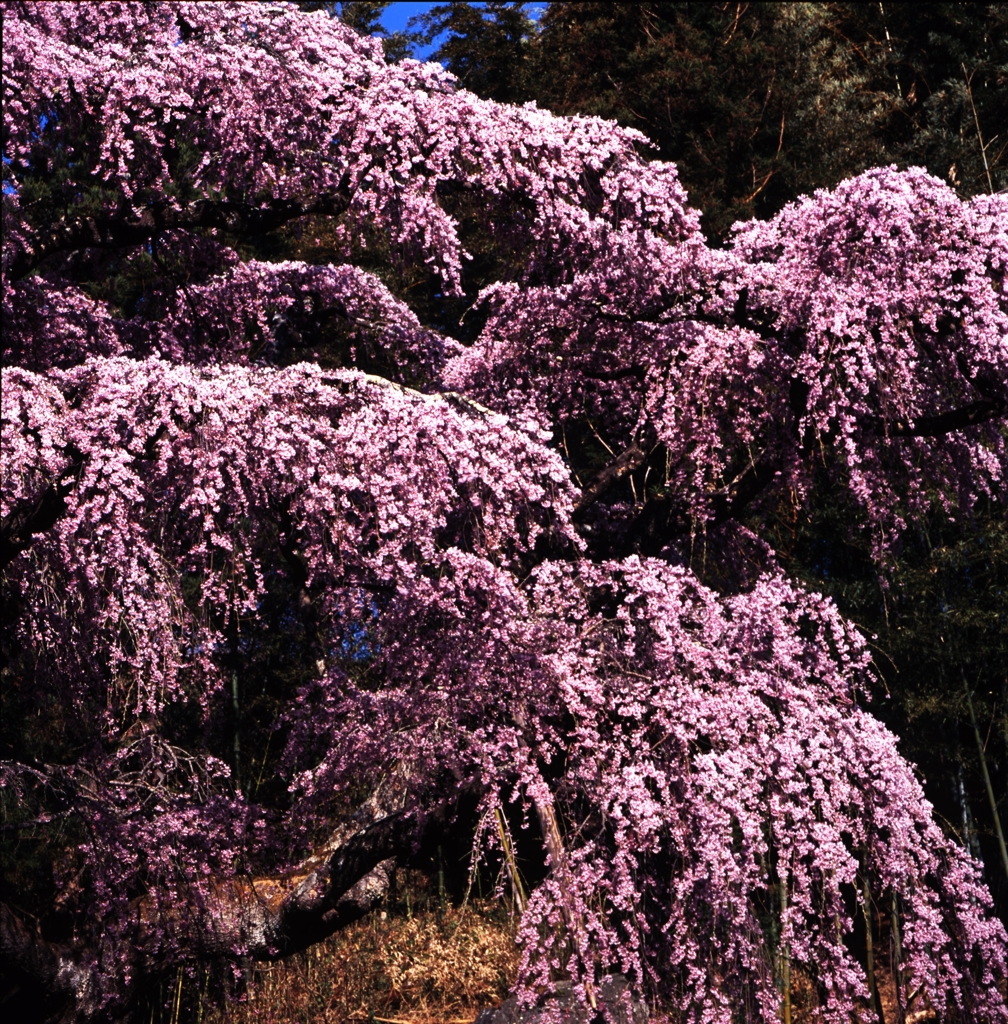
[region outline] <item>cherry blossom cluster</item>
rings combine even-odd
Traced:
[[[610,222],[631,219],[665,233],[680,234],[697,216],[684,213],[685,196],[670,165],[644,176],[635,146],[643,137],[597,119],[558,119],[533,107],[507,108],[453,90],[450,76],[437,64],[385,65],[377,42],[350,33],[323,12],[305,15],[288,5],[190,4],[147,6],[122,3],[99,13],[85,5],[5,4],[4,89],[4,152],[30,164],[37,148],[59,144],[84,124],[99,126],[97,175],[109,184],[108,211],[178,204],[180,192],[257,205],[320,194],[341,197],[348,209],[347,232],[383,227],[402,254],[435,261],[447,287],[457,291],[463,253],[454,222],[437,200],[438,183],[463,182],[493,198],[517,192],[537,207],[531,233],[542,252],[536,264],[545,267],[556,244],[584,248],[594,217]],[[59,119],[49,120],[56,97],[64,100]],[[82,185],[70,176],[68,193]]]
[[[1004,493],[1008,461],[1002,424],[1008,395],[1008,301],[1005,290],[1008,203],[1002,195],[962,202],[947,185],[918,170],[879,169],[790,207],[772,221],[737,225],[730,252],[710,252],[695,233],[670,246],[664,237],[612,230],[587,270],[552,286],[496,285],[481,296],[491,312],[478,342],[450,362],[444,376],[449,385],[516,408],[532,402],[560,425],[587,419],[615,451],[636,439],[663,448],[664,484],[701,521],[715,516],[714,497],[732,496],[734,484],[756,466],[776,483],[767,493],[805,495],[817,463],[826,462],[875,528],[878,555],[895,543],[909,515],[919,514],[938,495],[946,508],[968,509],[979,494]]]
[[[961,202],[950,187],[919,170],[876,169],[788,208],[769,223],[738,226],[734,242],[751,305],[771,318],[777,339],[766,351],[775,377],[799,382],[803,401],[791,414],[797,418],[797,454],[828,446],[838,459],[837,472],[877,529],[877,550],[905,526],[905,516],[922,513],[937,490],[946,506],[968,510],[979,494],[1004,493],[1008,470],[1003,418],[1008,400],[1008,297],[1005,274],[1008,251],[1008,197],[992,196]],[[972,406],[977,424],[947,432],[941,418]],[[1001,410],[1001,416],[982,420],[984,407]],[[800,480],[808,475],[796,467],[790,472]]]
[[[380,367],[388,377],[404,382],[429,382],[460,347],[454,340],[422,327],[409,307],[393,296],[377,277],[353,265],[317,266],[295,263],[240,262],[233,251],[217,245],[212,254],[213,264],[224,264],[221,272],[162,291],[160,316],[153,319],[146,309],[126,320],[69,282],[44,286],[34,277],[6,291],[3,313],[12,327],[4,336],[4,359],[10,364],[41,371],[54,367],[71,367],[94,355],[160,356],[176,362],[289,362],[310,354],[320,328],[335,321],[346,336],[345,362],[352,366]]]
[[[376,277],[352,265],[312,266],[301,263],[276,264],[248,261],[202,284],[180,290],[162,327],[157,349],[171,360],[201,361],[258,357],[273,362],[284,359],[286,345],[302,348],[310,342],[311,333],[324,318],[340,320],[350,335],[348,357],[350,365],[380,366],[394,380],[424,381],[432,379],[447,357],[459,349],[457,342],[422,327],[409,306],[394,297]]]
[[[559,456],[500,416],[349,371],[323,372],[308,363],[280,371],[233,366],[215,369],[101,358],[45,377],[14,368],[6,372],[3,393],[4,462],[2,469],[4,515],[62,477],[72,464],[76,479],[64,516],[15,563],[14,578],[25,597],[25,640],[52,655],[52,684],[72,687],[72,700],[88,703],[97,686],[122,687],[121,696],[108,698],[106,713],[116,719],[127,696],[134,715],[157,714],[164,701],[182,696],[179,672],[194,676],[205,697],[218,679],[210,655],[221,638],[208,619],[183,607],[179,579],[187,573],[200,580],[198,607],[253,613],[265,589],[259,549],[271,529],[305,566],[305,582],[351,618],[363,613],[355,595],[393,583],[402,571],[412,576],[441,549],[461,544],[515,571],[545,531],[565,533],[575,494]]]
[[[572,724],[561,735],[537,726],[541,777],[523,780],[530,787],[548,780],[570,823],[572,886],[560,887],[557,875],[534,897],[523,926],[528,976],[542,984],[559,963],[534,938],[564,904],[575,929],[582,981],[599,985],[598,963],[653,980],[690,1019],[733,1020],[740,1005],[757,1005],[768,1020],[780,1011],[780,995],[765,954],[776,914],[779,946],[831,994],[821,1011],[826,1019],[849,1020],[850,1006],[868,997],[863,969],[843,942],[853,924],[848,896],[866,875],[877,900],[896,893],[902,908],[905,939],[903,969],[941,1015],[955,1010],[972,1019],[996,1018],[1004,1010],[993,985],[1003,967],[973,977],[970,966],[997,949],[991,963],[1003,963],[1006,936],[999,922],[989,919],[989,900],[976,865],[938,830],[912,768],[898,755],[895,738],[853,701],[869,662],[866,646],[828,601],[767,575],[742,597],[718,598],[688,572],[657,561],[632,558],[621,563],[541,568],[532,597],[536,614],[567,623],[564,641],[549,652],[561,707]]]

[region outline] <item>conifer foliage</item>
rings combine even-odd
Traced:
[[[286,956],[368,911],[429,838],[469,822],[473,862],[515,868],[507,827],[536,836],[542,866],[522,918],[520,997],[529,1004],[564,977],[587,1005],[615,971],[663,1010],[693,1021],[773,1020],[788,1012],[787,971],[805,972],[825,1020],[856,1020],[876,999],[861,953],[865,925],[893,948],[900,1006],[950,1019],[1005,1021],[1006,940],[974,859],[944,837],[895,739],[859,702],[871,672],[867,641],[827,600],[785,579],[767,542],[736,524],[745,508],[786,495],[799,507],[816,466],[825,466],[863,517],[882,565],[911,516],[1003,494],[1008,463],[1008,205],[1002,195],[966,201],[923,171],[874,170],[736,231],[728,248],[708,248],[672,164],[644,159],[641,135],[608,122],[479,100],[435,64],[386,63],[380,46],[324,14],[281,4],[5,4],[3,8],[4,158],[2,512],[4,746],[0,766],[9,872],[0,913],[5,982],[38,1013],[84,1020],[127,1016],[147,981],[174,964]],[[57,882],[19,887],[24,834],[42,839]],[[721,569],[716,592],[683,562],[697,543]]]
[[[664,159],[675,161],[709,238],[724,239],[735,220],[775,215],[787,201],[877,165],[923,165],[966,195],[1002,189],[1008,181],[1008,151],[1001,126],[1008,121],[1008,20],[1003,4],[926,2],[820,3],[560,2],[545,4],[456,2],[435,6],[423,20],[431,39],[441,33],[436,57],[480,96],[508,101],[533,100],[557,113],[593,113],[645,132]]]

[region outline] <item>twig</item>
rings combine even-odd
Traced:
[[[1008,853],[997,807],[997,802],[988,770],[984,747],[980,734],[974,710],[971,692],[964,676],[963,681],[966,692],[968,706],[984,781],[990,805],[1003,866],[1008,876]]]
[[[991,174],[986,154],[987,147],[984,144],[972,93],[971,82],[972,75],[967,73],[965,63],[961,63],[966,81],[967,92],[974,117],[975,124],[982,157],[988,182],[989,192],[992,196],[994,192]]]

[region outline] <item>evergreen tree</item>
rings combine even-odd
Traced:
[[[1008,125],[1008,9],[1001,3],[912,3],[836,4],[837,30],[848,37],[852,44],[871,54],[871,86],[890,95],[890,115],[885,121],[877,145],[899,164],[923,164],[933,173],[948,180],[963,195],[997,191],[1008,185],[1008,138],[1003,127]]]
[[[432,59],[440,61],[458,78],[460,85],[481,96],[503,102],[520,103],[532,98],[536,85],[530,81],[530,56],[535,39],[535,25],[527,13],[528,4],[492,1],[479,6],[463,2],[453,2],[436,6],[416,20],[422,31],[418,38],[427,46],[447,33],[447,37],[435,52]]]
[[[725,4],[691,3],[587,3],[549,3],[536,27],[522,3],[443,3],[420,19],[426,43],[448,34],[435,54],[466,88],[484,97],[513,102],[532,99],[560,114],[597,114],[641,130],[656,145],[659,157],[674,161],[711,238],[723,238],[734,220],[774,214],[787,202],[875,165],[922,165],[966,195],[997,190],[1008,182],[1007,140],[999,128],[1008,121],[1008,11],[1000,4],[940,3],[914,4],[801,3]]]
[[[332,2],[332,0],[304,0],[297,5],[306,13],[321,10],[325,11],[362,35],[377,35],[381,37],[383,50],[387,61],[396,62],[412,54],[413,44],[417,41],[415,35],[399,32],[388,33],[381,20],[383,14],[390,5],[390,0],[347,0],[347,2]]]

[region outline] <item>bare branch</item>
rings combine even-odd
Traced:
[[[583,490],[582,495],[575,508],[575,513],[581,512],[594,503],[622,479],[641,465],[647,456],[645,449],[635,440],[610,463],[597,474]]]
[[[308,202],[294,199],[275,199],[263,207],[225,201],[199,200],[179,209],[160,204],[149,207],[138,216],[130,214],[64,218],[53,227],[40,233],[32,245],[13,254],[7,271],[9,280],[16,281],[28,275],[48,257],[56,253],[87,248],[127,248],[141,245],[164,231],[215,228],[245,236],[271,231],[297,218],[310,215],[339,215],[346,211],[353,197],[345,180],[333,193]]]

